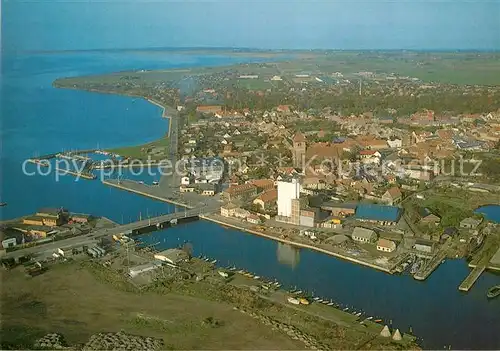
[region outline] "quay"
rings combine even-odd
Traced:
[[[458,289],[465,292],[469,291],[477,280],[481,275],[487,268],[500,271],[500,248],[497,250],[492,250],[491,247],[488,249],[486,249],[481,252],[482,257],[475,263],[468,264],[470,268],[471,266],[473,269],[460,285]]]
[[[55,169],[57,171],[76,176],[76,177],[80,177],[84,179],[90,180],[94,180],[98,177],[94,174],[90,173],[83,173],[74,171],[67,169],[63,169],[56,166]]]
[[[417,272],[414,276],[414,279],[423,281],[424,280],[428,278],[433,271],[437,269],[437,268],[442,262],[446,257],[446,253],[445,250],[441,250],[435,254],[424,267]]]
[[[311,245],[297,242],[276,236],[264,233],[264,232],[255,230],[247,227],[216,218],[216,216],[210,215],[201,214],[198,218],[206,220],[228,227],[263,237],[293,246],[313,250],[319,252],[345,260],[350,262],[355,263],[371,268],[390,274],[394,274],[394,270],[362,260],[326,249]]]

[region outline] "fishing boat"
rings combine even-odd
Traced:
[[[497,285],[490,288],[487,293],[487,297],[490,298],[494,298],[499,296],[500,294],[500,285]]]

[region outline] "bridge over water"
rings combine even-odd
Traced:
[[[80,247],[84,245],[88,245],[97,244],[100,238],[132,232],[132,231],[168,223],[174,220],[179,220],[197,217],[204,214],[209,214],[217,211],[220,207],[212,206],[203,206],[195,208],[189,209],[133,222],[106,229],[99,229],[94,231],[89,234],[83,235],[39,245],[16,250],[5,254],[2,258],[8,259],[12,258],[16,260],[22,257],[38,253],[57,250],[59,248],[71,248]]]

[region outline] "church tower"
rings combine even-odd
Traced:
[[[305,136],[301,133],[297,132],[293,138],[292,140],[293,144],[293,151],[292,149],[293,157],[293,167],[296,168],[302,168],[305,159],[306,149],[306,140]]]

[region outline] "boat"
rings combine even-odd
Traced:
[[[323,300],[322,303],[326,305],[327,303],[328,305],[328,301],[327,300]]]
[[[318,297],[314,297],[314,300],[317,301],[321,298]]]
[[[213,260],[209,263],[214,264],[218,261],[215,259]]]
[[[260,280],[260,276],[256,275],[255,277],[254,275],[254,279],[258,280],[259,278]]]
[[[309,305],[310,303],[307,299],[303,298],[300,298],[299,300],[301,304],[305,305]]]
[[[159,185],[159,182],[158,181],[154,181],[153,180],[152,185],[156,185],[155,186]]]
[[[374,318],[371,316],[369,317],[367,317],[366,320],[371,320]]]
[[[360,317],[362,313],[363,312],[359,312],[355,314],[357,317]]]
[[[375,319],[374,322],[379,323],[383,322],[382,321],[382,319]]]
[[[292,304],[297,305],[299,305],[300,304],[300,300],[292,297],[288,297],[287,301]]]
[[[3,207],[7,205],[7,203],[5,202],[0,202],[0,207]]]
[[[499,296],[500,294],[500,285],[497,285],[490,288],[487,293],[487,297],[490,298],[494,298]]]
[[[299,290],[297,291],[293,294],[298,294],[296,295],[301,294],[302,294],[302,290]]]
[[[332,306],[335,304],[332,302],[330,302],[326,305],[328,306]]]
[[[342,310],[344,311],[348,311],[350,309],[347,307]]]
[[[322,303],[323,301],[323,299],[321,299],[317,300],[318,303]]]
[[[218,271],[218,274],[224,278],[227,278],[229,276],[226,272],[220,271]]]

